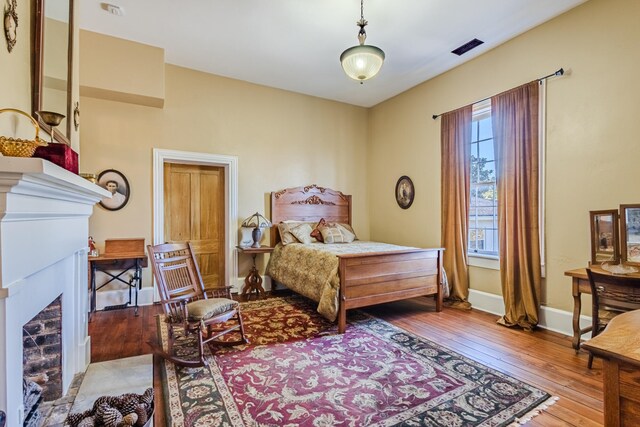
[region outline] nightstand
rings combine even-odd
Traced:
[[[256,267],[255,259],[258,254],[271,253],[274,248],[267,246],[262,246],[258,248],[250,247],[243,247],[237,246],[238,251],[243,254],[248,254],[252,255],[253,265],[249,273],[245,279],[244,285],[241,292],[241,296],[247,300],[254,291],[257,298],[266,297],[264,288],[262,286],[263,279],[260,275]]]

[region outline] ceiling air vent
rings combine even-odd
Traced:
[[[121,7],[117,5],[109,3],[104,2],[100,4],[100,5],[102,9],[116,16],[124,16],[124,9]]]
[[[459,56],[460,56],[469,51],[484,43],[484,42],[476,38],[474,38],[474,39],[462,45],[451,52]]]

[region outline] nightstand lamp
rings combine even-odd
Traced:
[[[253,243],[251,247],[256,248],[260,248],[260,242],[262,238],[263,234],[263,229],[267,228],[271,226],[271,222],[263,216],[257,212],[246,219],[242,224],[242,228],[253,228],[252,235]]]

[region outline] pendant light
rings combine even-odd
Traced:
[[[347,49],[341,54],[340,59],[341,64],[344,71],[350,78],[360,81],[360,83],[373,77],[378,73],[382,66],[385,58],[384,52],[378,47],[364,44],[366,39],[366,35],[365,26],[369,23],[364,19],[363,10],[363,0],[361,0],[361,19],[356,23],[360,28],[358,35],[359,45]]]

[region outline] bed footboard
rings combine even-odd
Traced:
[[[363,307],[420,296],[434,295],[436,302],[436,310],[441,312],[442,308],[441,276],[442,248],[435,249],[415,249],[392,252],[383,252],[352,255],[339,255],[340,295],[338,319],[338,325],[339,333],[344,333],[346,326],[346,313],[348,309]]]

